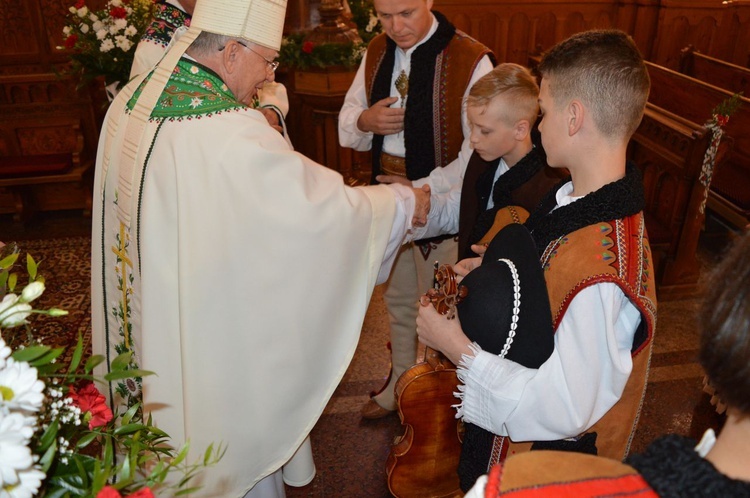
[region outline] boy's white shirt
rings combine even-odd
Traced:
[[[495,434],[509,436],[516,441],[555,440],[579,434],[592,426],[619,400],[632,369],[631,349],[635,333],[642,319],[639,311],[615,283],[605,282],[586,287],[574,297],[556,330],[554,339],[555,347],[549,359],[538,369],[526,368],[514,362],[480,350],[474,357],[467,357],[466,366],[461,373],[464,389],[459,415],[467,422],[476,424]],[[557,207],[565,206],[581,198],[571,196],[573,184],[569,181],[556,192]]]

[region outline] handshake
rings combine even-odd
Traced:
[[[411,181],[404,177],[395,175],[379,175],[375,177],[377,181],[384,184],[389,184],[398,183],[408,187],[412,188],[415,196],[415,209],[411,224],[415,227],[422,227],[426,224],[431,205],[430,203],[431,191],[428,183],[419,188],[413,188]]]

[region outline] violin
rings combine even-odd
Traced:
[[[463,493],[460,488],[457,470],[461,451],[463,424],[456,418],[453,406],[456,402],[455,394],[458,384],[456,366],[441,353],[426,346],[423,359],[400,375],[395,387],[399,415],[405,432],[393,442],[386,464],[389,491],[396,497],[403,498],[415,497],[424,498],[462,497]],[[468,295],[468,289],[456,283],[456,273],[450,265],[443,265],[435,270],[435,288],[429,290],[420,300],[424,305],[429,301],[439,313],[452,320],[456,315],[456,305]]]

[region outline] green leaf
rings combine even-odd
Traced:
[[[130,434],[134,433],[138,431],[147,429],[146,425],[136,423],[132,424],[123,425],[117,428],[113,432],[113,434],[118,435],[123,435]]]
[[[31,254],[27,253],[27,269],[29,276],[30,280],[35,280],[37,276],[38,265],[34,259]]]
[[[55,419],[47,428],[42,435],[39,441],[39,450],[44,451],[51,445],[55,442],[57,434],[59,430],[59,420]]]
[[[14,265],[17,260],[19,253],[14,253],[0,260],[0,269],[5,269],[9,268]]]
[[[104,374],[104,379],[108,381],[118,380],[122,379],[147,376],[156,374],[154,372],[145,370],[135,369],[130,370],[121,370],[113,371],[105,375]]]
[[[43,472],[47,473],[53,462],[57,452],[57,446],[56,441],[53,440],[51,446],[46,450],[44,454],[40,460],[40,463],[42,467]]]
[[[122,370],[126,368],[129,364],[132,356],[132,352],[126,352],[119,355],[112,361],[110,366],[111,370]]]
[[[11,292],[15,289],[17,282],[17,274],[14,273],[9,275],[8,280],[8,288]]]
[[[83,448],[87,446],[94,440],[97,438],[98,434],[94,432],[88,432],[77,441],[76,446],[79,448]]]
[[[90,373],[94,368],[100,364],[105,361],[105,357],[102,355],[94,355],[89,357],[86,362],[84,368],[84,372]]]
[[[73,373],[78,367],[81,361],[83,354],[83,339],[81,334],[79,332],[77,343],[72,356],[69,368],[68,369],[68,373]]]
[[[46,353],[40,357],[29,362],[31,366],[37,367],[50,364],[56,359],[64,353],[65,348],[55,348]],[[55,369],[57,370],[60,368],[59,366]]]
[[[132,419],[137,413],[140,407],[140,403],[136,403],[131,407],[122,415],[121,424],[125,425],[129,424]]]
[[[23,349],[16,350],[11,356],[18,362],[29,362],[34,360],[46,354],[50,351],[50,347],[40,345],[38,346],[30,346]]]

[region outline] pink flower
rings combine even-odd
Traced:
[[[67,49],[71,49],[74,48],[78,40],[78,36],[75,34],[71,34],[65,39],[64,44]]]
[[[121,494],[117,490],[110,486],[107,486],[97,493],[96,498],[121,498]]]
[[[73,402],[84,414],[84,420],[88,420],[89,429],[93,429],[105,425],[112,420],[113,416],[112,412],[106,404],[106,399],[97,389],[92,382],[87,382],[82,388],[77,391],[71,386],[69,395]]]
[[[307,42],[304,42],[301,48],[303,52],[310,54],[313,51],[314,47],[314,43],[310,41],[305,41]]]

